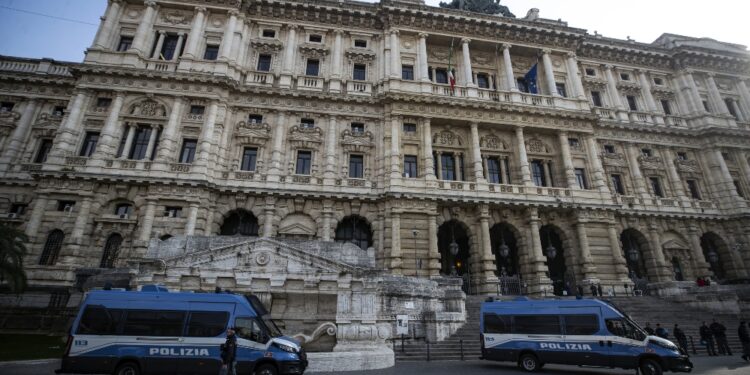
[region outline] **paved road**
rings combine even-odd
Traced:
[[[526,374],[511,364],[495,363],[479,361],[456,362],[400,362],[393,368],[371,371],[336,373],[316,373],[320,375],[336,374],[341,375],[412,375],[419,374],[442,375],[470,375]],[[745,375],[750,373],[750,364],[743,361],[736,355],[732,357],[694,357],[693,361],[695,365],[694,374],[709,375]],[[19,363],[0,363],[0,375],[52,375],[58,366],[58,361],[45,360],[47,361],[30,361]],[[635,371],[600,369],[584,369],[573,366],[560,366],[548,365],[538,374],[543,375],[633,375]]]

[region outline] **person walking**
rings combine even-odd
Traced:
[[[668,339],[669,333],[668,335],[668,330],[660,325],[661,324],[657,323],[656,326],[657,327],[655,331],[656,336],[657,336],[664,339]]]
[[[655,333],[654,329],[651,327],[649,322],[647,322],[645,328],[644,326],[644,330],[649,334],[647,335],[654,335]]]
[[[706,346],[707,353],[711,356],[717,356],[717,354],[714,345],[713,338],[713,334],[711,330],[708,326],[704,320],[699,330],[700,338],[701,336],[701,343]]]
[[[750,331],[745,321],[741,321],[738,330],[738,334],[740,341],[742,345],[742,359],[746,361],[750,362]]]
[[[732,356],[731,350],[729,347],[726,335],[726,327],[722,324],[713,319],[712,323],[710,326],[710,328],[718,346],[719,354]]]
[[[675,324],[673,329],[673,333],[678,343],[678,345],[685,355],[689,355],[687,342],[687,338],[684,332],[681,328],[679,328],[678,324]]]
[[[232,328],[227,328],[227,335],[225,343],[221,345],[221,355],[222,365],[220,375],[236,375],[236,358],[237,342],[235,334],[235,330]]]

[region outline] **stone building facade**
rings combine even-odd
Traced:
[[[704,275],[723,280],[747,279],[750,260],[750,56],[744,46],[666,33],[652,43],[613,39],[538,17],[538,11],[516,18],[425,6],[420,0],[382,0],[375,4],[352,1],[174,0],[112,0],[82,64],[8,57],[0,58],[0,208],[3,220],[19,226],[31,237],[26,267],[33,288],[69,288],[101,269],[139,270],[161,246],[200,237],[239,235],[291,243],[304,250],[306,241],[354,242],[383,274],[431,279],[454,274],[464,277],[464,291],[473,294],[496,292],[498,279],[518,278],[529,294],[558,294],[593,283],[620,289],[641,280],[657,288]],[[198,270],[198,287],[211,290],[222,276],[201,277]],[[525,78],[537,74],[536,84]]]

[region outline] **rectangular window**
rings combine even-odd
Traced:
[[[622,181],[621,175],[617,174],[613,174],[609,177],[611,177],[612,186],[615,193],[620,195],[624,195],[625,193],[624,187]]]
[[[688,160],[688,157],[686,152],[677,152],[677,156],[678,160]]]
[[[119,309],[108,309],[101,306],[89,305],[85,309],[82,315],[75,334],[84,335],[114,335],[117,333],[117,329],[122,319],[123,310]]]
[[[451,181],[456,180],[456,176],[455,172],[456,172],[455,160],[453,154],[444,154],[446,153],[440,155],[441,159],[440,160],[442,168],[441,175],[442,179]]]
[[[589,76],[596,76],[596,70],[592,68],[586,68],[585,71],[586,75]]]
[[[267,38],[275,38],[276,34],[275,30],[269,29],[264,29],[262,32],[262,37]]]
[[[615,149],[613,145],[604,145],[604,149],[605,153],[609,154],[613,154],[615,153]]]
[[[414,67],[411,65],[402,65],[402,79],[405,80],[414,80]]]
[[[261,124],[263,121],[263,116],[259,114],[249,114],[248,117],[248,123],[253,124]]]
[[[218,45],[207,45],[205,50],[203,59],[206,60],[217,60],[218,57],[219,47]]]
[[[353,69],[353,80],[364,81],[366,80],[366,65],[362,64],[354,64]]]
[[[643,156],[647,157],[651,157],[653,155],[652,150],[647,148],[643,148],[641,151]]]
[[[91,157],[95,151],[99,137],[99,132],[87,132],[82,146],[80,151],[79,156]]]
[[[704,100],[702,101],[703,105],[703,106],[706,112],[711,112],[708,102],[709,101]]]
[[[418,161],[417,156],[413,155],[404,155],[404,177],[409,178],[418,178]]]
[[[257,148],[249,147],[245,147],[243,150],[243,154],[240,169],[244,171],[255,171],[256,167],[257,157]]]
[[[500,162],[498,158],[487,158],[487,178],[489,183],[498,184],[502,183],[501,178]]]
[[[257,70],[263,72],[269,72],[271,69],[271,63],[272,59],[271,55],[267,55],[263,54],[258,56]]]
[[[309,175],[311,172],[311,167],[312,151],[298,151],[297,156],[296,170],[296,174],[301,175]]]
[[[508,334],[512,333],[512,323],[511,316],[503,316],[492,313],[485,313],[483,317],[484,327],[483,333],[488,334]]]
[[[562,335],[559,317],[556,315],[520,315],[514,317],[514,333],[519,334],[559,335]]]
[[[349,162],[349,178],[364,178],[363,172],[364,164],[364,159],[363,155],[350,155]]]
[[[745,198],[745,194],[743,189],[739,180],[734,180],[733,182],[736,190],[738,194],[741,198]]]
[[[310,119],[304,118],[300,120],[301,127],[304,128],[310,129],[315,127],[315,123],[313,119]]]
[[[661,100],[660,100],[663,111],[666,115],[671,115],[672,113],[671,106],[669,100],[663,99]]]
[[[132,210],[132,206],[129,204],[117,204],[115,210],[115,215],[120,216],[124,215],[128,215],[130,214]]]
[[[319,72],[319,69],[320,65],[319,60],[315,59],[308,59],[307,61],[305,73],[308,76],[318,76]]]
[[[42,139],[34,159],[34,163],[42,163],[46,162],[47,158],[52,147],[53,142],[52,139]]]
[[[567,93],[565,84],[561,83],[556,83],[556,89],[558,94],[563,97],[567,97]]]
[[[190,114],[197,115],[203,115],[205,111],[205,106],[199,105],[191,105],[190,110]]]
[[[654,84],[659,86],[663,85],[663,79],[661,78],[655,77],[654,79],[653,77]]]
[[[531,162],[532,179],[536,187],[537,186],[546,186],[545,176],[544,173],[543,162],[539,160],[535,160]]]
[[[191,312],[188,322],[186,336],[189,337],[213,337],[221,335],[225,331],[229,318],[229,313],[225,312]]]
[[[687,186],[692,198],[698,200],[702,199],[700,193],[699,187],[697,181],[695,180],[686,180]]]
[[[164,217],[174,218],[178,218],[182,216],[182,207],[176,206],[166,206],[165,209],[164,213]]]
[[[65,107],[63,106],[55,106],[52,112],[53,115],[56,116],[63,116],[65,112]]]
[[[111,98],[99,97],[98,99],[97,97],[96,107],[101,108],[107,108],[111,105],[112,101],[112,99]]]
[[[145,158],[147,152],[149,140],[152,132],[152,128],[148,126],[139,126],[136,130],[130,152],[128,158],[132,160],[141,160]]]
[[[67,200],[59,200],[57,206],[57,211],[65,212],[69,212],[72,211],[76,203],[75,201]]]
[[[439,84],[448,84],[448,76],[447,69],[441,68],[437,68],[439,69],[435,69],[435,82]]]
[[[565,323],[565,334],[576,336],[593,335],[599,332],[600,328],[598,316],[596,315],[566,315],[563,316]]]
[[[660,181],[658,177],[649,177],[649,179],[652,189],[653,194],[658,197],[664,197],[662,189],[660,185]]]
[[[126,311],[126,316],[123,328],[123,335],[130,336],[150,336],[173,337],[178,337],[182,335],[183,326],[185,315],[185,311],[132,310]]]
[[[416,133],[417,129],[417,128],[416,124],[408,123],[404,123],[403,126],[403,132],[406,133]]]
[[[357,134],[359,134],[364,133],[365,129],[365,125],[362,123],[351,123],[350,126],[351,132]]]
[[[118,52],[123,52],[129,50],[131,46],[133,41],[133,37],[131,36],[121,36],[120,39],[117,49]]]
[[[358,40],[354,40],[354,47],[359,48],[367,48],[367,42],[366,40],[356,39]]]
[[[173,59],[178,46],[177,45],[179,39],[178,35],[174,34],[166,34],[162,46],[160,53],[160,58],[168,61]]]
[[[322,35],[316,34],[312,34],[310,35],[309,36],[309,42],[316,43],[322,43]]]
[[[580,189],[588,189],[587,180],[586,181],[585,170],[582,168],[575,168],[574,171],[577,183]]]
[[[626,97],[630,111],[637,111],[638,109],[635,96],[630,95],[626,96]]]
[[[22,215],[26,212],[27,206],[26,204],[12,204],[9,213],[13,213],[17,215]]]
[[[477,74],[477,87],[482,88],[486,89],[490,88],[489,77],[489,75],[484,73],[479,73],[481,74]]]
[[[15,103],[11,102],[0,102],[0,112],[8,112],[12,111],[15,106]]]
[[[620,74],[621,80],[625,81],[629,81],[630,79],[630,75],[627,73],[622,73]]]
[[[591,91],[591,95],[592,101],[594,107],[603,107],[603,101],[602,103],[601,93],[598,91]]]
[[[725,98],[724,101],[727,108],[729,112],[735,119],[739,120],[739,118],[737,112],[735,111],[734,100],[729,98]]]
[[[183,142],[180,154],[179,163],[193,163],[197,147],[197,139],[184,139]]]
[[[568,142],[570,147],[573,148],[579,148],[580,146],[580,142],[578,138],[568,138]]]

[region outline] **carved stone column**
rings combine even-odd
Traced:
[[[529,244],[530,252],[528,255],[530,277],[526,279],[530,282],[532,291],[538,293],[542,293],[543,291],[552,289],[552,285],[551,281],[546,275],[548,268],[545,264],[545,259],[542,248],[542,244],[540,236],[540,220],[537,208],[529,208],[527,211],[529,223]]]
[[[480,269],[482,273],[479,283],[484,293],[490,293],[496,290],[497,278],[495,274],[496,267],[494,254],[492,250],[489,221],[490,217],[488,205],[484,204],[480,206],[480,221],[482,245],[481,260],[481,265]]]
[[[533,186],[527,153],[526,151],[525,140],[524,136],[523,127],[518,126],[515,130],[517,151],[519,160],[519,166],[521,174],[523,185],[528,186]]]
[[[668,280],[670,271],[669,270],[665,258],[661,244],[660,228],[652,222],[649,226],[649,237],[650,247],[653,253],[655,263],[654,267],[657,278],[657,281],[664,281]]]
[[[153,225],[154,217],[155,219],[156,200],[152,199],[147,199],[146,204],[145,212],[141,224],[141,230],[139,236],[139,240],[146,242],[150,240]]]
[[[517,85],[513,70],[510,52],[511,45],[506,43],[502,44],[503,54],[503,62],[505,73],[506,87],[511,91],[515,92],[519,91]]]
[[[129,154],[135,134],[137,130],[137,123],[129,123],[126,125],[128,130],[127,129],[126,141],[123,147],[122,152],[117,158],[125,160],[129,158]]]
[[[152,125],[151,130],[149,134],[149,140],[147,148],[146,153],[143,160],[147,161],[151,160],[153,153],[157,136],[159,131],[159,125]]]
[[[147,56],[148,50],[146,43],[147,39],[152,31],[156,15],[156,11],[157,5],[155,0],[147,0],[144,2],[145,6],[145,10],[138,26],[129,51],[133,51],[142,56]]]
[[[158,38],[156,46],[151,57],[153,59],[159,59],[161,54],[161,52],[166,35],[166,31],[162,30],[160,30],[156,33],[158,33]]]
[[[92,47],[103,49],[111,49],[110,41],[112,33],[117,25],[119,20],[118,17],[123,1],[121,0],[108,0],[108,7],[106,11]]]
[[[338,141],[338,133],[337,116],[329,116],[328,119],[329,120],[328,127],[326,134],[325,149],[324,185],[334,185],[336,177],[336,161]]]
[[[401,63],[400,43],[399,30],[391,30],[390,35],[390,45],[391,49],[390,53],[391,61],[390,60],[391,68],[391,78],[397,79],[401,79],[401,70],[402,72]]]
[[[626,151],[628,159],[628,162],[632,177],[635,187],[637,195],[641,197],[644,197],[648,195],[647,191],[648,192],[643,175],[642,174],[638,157],[641,153],[637,146],[632,144],[626,145]]]
[[[401,243],[400,228],[401,230],[400,217],[401,213],[397,212],[391,211],[391,245],[390,268],[391,273],[397,275],[402,275],[402,260]]]
[[[125,92],[117,91],[111,106],[97,145],[96,150],[92,158],[97,161],[101,161],[101,159],[112,159],[117,151],[118,136],[120,125],[119,117],[124,102]]]
[[[185,228],[185,236],[193,236],[195,231],[195,227],[197,222],[197,219],[199,203],[197,202],[189,202],[188,216]]]
[[[391,183],[400,181],[401,177],[401,170],[400,166],[401,162],[400,137],[400,132],[402,124],[402,118],[399,116],[393,116],[391,119],[391,169]]]
[[[48,199],[38,194],[34,199],[34,206],[28,221],[26,224],[25,233],[32,241],[37,237],[39,228],[41,224],[42,219],[44,215],[47,211],[47,207]]]
[[[422,128],[423,136],[423,150],[422,161],[424,168],[424,175],[427,181],[434,181],[436,178],[436,171],[435,171],[432,145],[431,118],[423,118],[422,120],[423,130]]]
[[[329,91],[334,92],[340,92],[342,89],[342,75],[343,71],[342,64],[342,57],[343,53],[342,46],[342,36],[344,32],[340,28],[333,31],[334,35],[334,39],[332,55],[332,67],[331,78],[329,84]]]
[[[710,103],[712,108],[720,114],[725,115],[730,115],[729,109],[727,107],[721,96],[720,92],[717,85],[715,81],[715,73],[708,73],[706,77],[706,81],[708,90]]]
[[[281,87],[289,88],[291,84],[291,77],[294,73],[294,65],[297,42],[296,31],[299,26],[293,25],[288,25],[287,38],[283,60],[282,69],[279,83]]]
[[[596,267],[593,261],[589,245],[589,241],[586,228],[587,220],[579,218],[576,224],[576,228],[580,251],[580,257],[581,255],[580,263],[582,266],[585,280],[595,279],[597,275],[596,272]]]
[[[419,74],[418,79],[423,82],[430,82],[429,75],[427,48],[426,41],[428,34],[424,33],[420,33],[419,36],[418,48]]]
[[[284,149],[284,145],[287,125],[286,124],[286,112],[280,111],[277,116],[276,125],[273,129],[273,133],[272,137],[273,143],[270,168],[268,169],[269,181],[278,181],[279,177],[282,173],[282,161]]]
[[[0,171],[4,170],[10,166],[15,160],[18,154],[22,149],[25,141],[31,129],[32,122],[38,106],[37,99],[32,98],[27,101],[22,113],[22,114],[4,148],[0,157]]]
[[[577,55],[574,53],[567,53],[567,66],[570,79],[573,84],[574,91],[573,96],[579,100],[587,100],[585,93],[585,89],[583,88],[582,79],[579,71],[578,64]]]
[[[441,265],[441,256],[438,245],[438,230],[437,219],[438,215],[434,212],[430,212],[428,215],[428,228],[429,260],[429,274],[431,277],[440,275]]]
[[[594,182],[594,186],[601,192],[610,192],[604,176],[604,170],[601,163],[601,160],[599,159],[597,142],[593,136],[589,136],[586,138],[587,144],[588,157],[592,167],[594,171],[593,176]]]
[[[81,128],[80,124],[90,95],[86,90],[80,90],[69,107],[70,110],[68,115],[61,124],[58,136],[50,157],[48,161],[51,164],[64,164],[64,156],[74,154],[77,142],[76,140]]]
[[[546,81],[547,89],[550,95],[559,97],[561,95],[557,92],[557,88],[553,69],[551,59],[551,50],[547,49],[542,49],[542,58],[544,69]]]
[[[218,108],[218,104],[216,101],[212,101],[209,106],[208,113],[205,120],[201,134],[200,149],[199,155],[197,163],[202,166],[207,166],[210,158],[210,154],[212,146],[215,142],[214,137],[214,129],[217,117]]]
[[[478,124],[472,121],[471,126],[472,150],[473,165],[474,171],[474,178],[476,182],[485,183],[487,182],[483,175],[483,170],[481,152],[479,135],[478,134]]]
[[[671,150],[665,149],[663,153],[665,157],[663,158],[666,165],[667,170],[669,179],[671,183],[672,188],[676,196],[681,200],[686,200],[686,196],[684,187],[683,182],[679,174],[675,165],[675,160],[671,156]]]
[[[262,236],[268,238],[273,237],[274,233],[273,234],[275,211],[276,211],[275,198],[271,197],[266,197],[264,211],[264,216],[263,231]]]
[[[323,222],[322,233],[321,237],[322,241],[328,242],[333,241],[332,230],[332,218],[334,209],[332,200],[324,200],[322,213],[323,217]]]
[[[194,15],[186,44],[184,55],[183,58],[195,59],[198,49],[199,43],[202,39],[205,20],[206,7],[199,6],[194,8]]]
[[[741,99],[741,106],[744,110],[745,117],[745,121],[750,121],[750,92],[744,79],[740,79],[736,81],[736,88],[740,95]]]
[[[609,243],[612,252],[613,260],[617,276],[620,281],[629,283],[627,261],[624,256],[622,250],[619,236],[614,222],[610,222],[607,226]]]
[[[175,97],[173,107],[169,117],[167,125],[162,134],[159,147],[157,154],[156,161],[162,163],[167,162],[170,157],[176,155],[177,141],[176,136],[177,130],[183,115],[182,115],[184,104],[184,99],[181,97]]]
[[[238,17],[239,13],[237,10],[230,10],[228,13],[229,17],[226,23],[223,36],[221,42],[219,50],[219,54],[218,59],[224,61],[228,61],[231,59],[232,47],[234,40],[234,35]]]
[[[461,163],[463,154],[458,152],[453,154],[454,160],[454,169],[455,171],[454,176],[456,181],[463,181],[464,177],[462,172]]]
[[[472,69],[469,44],[470,44],[471,40],[466,37],[461,40],[462,48],[463,77],[464,82],[467,87],[477,87],[473,81],[472,76]]]
[[[183,41],[185,36],[185,32],[179,32],[178,35],[177,46],[176,46],[174,54],[172,58],[172,61],[177,61],[180,57],[181,52],[182,52]]]
[[[575,189],[580,188],[577,183],[574,167],[570,150],[570,146],[567,132],[561,131],[558,134],[560,145],[561,152],[561,156],[563,160],[563,165],[565,170],[565,174],[567,183],[567,187],[570,189]]]
[[[710,268],[710,264],[706,261],[701,244],[700,235],[700,230],[698,226],[692,223],[688,228],[689,237],[691,248],[694,272],[696,277],[702,277],[712,275]]]
[[[659,107],[651,92],[652,87],[651,85],[651,81],[647,74],[644,70],[637,70],[636,73],[638,75],[641,87],[641,90],[649,111],[651,113],[655,123],[660,124],[664,124],[664,119],[660,115]]]
[[[91,196],[84,196],[81,201],[80,208],[76,217],[72,233],[72,237],[73,243],[77,244],[81,244],[84,237],[86,226],[89,220],[92,198]]]
[[[703,104],[703,101],[695,81],[692,70],[686,70],[684,76],[687,84],[689,88],[694,101],[694,112],[702,114],[707,112]]]

